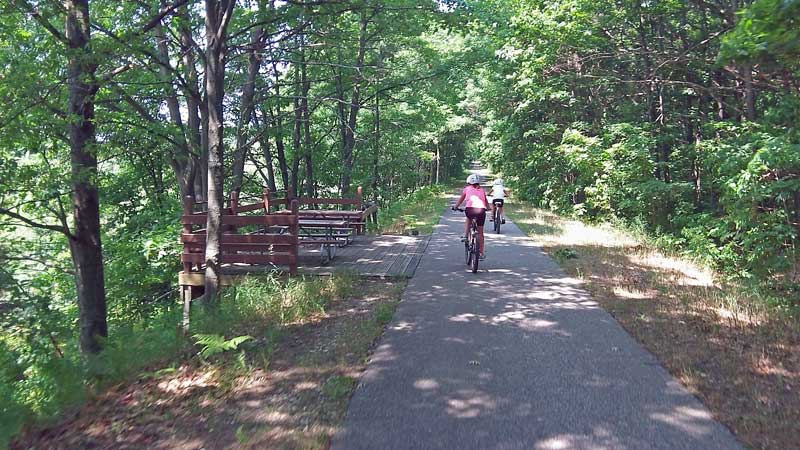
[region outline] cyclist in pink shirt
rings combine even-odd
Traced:
[[[462,238],[462,242],[469,233],[470,221],[474,218],[477,223],[480,240],[480,259],[485,258],[484,231],[484,226],[489,202],[486,195],[480,184],[480,177],[476,174],[472,174],[466,179],[467,184],[462,193],[454,208],[458,208],[466,199],[465,210],[466,219],[465,222],[465,232]]]

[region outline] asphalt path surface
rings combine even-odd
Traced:
[[[743,449],[729,431],[713,419],[707,409],[662,367],[657,360],[626,333],[621,326],[516,227],[508,220],[498,236],[490,232],[491,224],[487,219],[487,258],[476,275],[465,266],[463,245],[457,238],[463,231],[463,214],[446,212],[430,241],[429,246],[350,403],[346,420],[332,442],[333,450],[380,449],[703,449]]]

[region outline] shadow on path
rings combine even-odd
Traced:
[[[582,289],[579,282],[568,277],[509,221],[500,236],[487,233],[487,258],[476,275],[468,272],[458,235],[463,231],[463,216],[447,213],[434,233],[420,265],[355,394],[342,430],[334,439],[332,449],[407,449],[438,448],[524,449],[736,449],[742,448],[725,428],[714,421],[706,409],[675,380],[604,311]]]

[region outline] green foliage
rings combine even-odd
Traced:
[[[569,259],[574,259],[578,257],[578,254],[576,250],[569,248],[561,248],[554,252],[553,255],[555,258],[562,262]]]
[[[349,395],[355,387],[356,381],[354,378],[346,376],[335,375],[327,379],[322,388],[323,394],[333,399],[341,399]]]
[[[257,276],[247,277],[236,285],[224,291],[220,305],[216,311],[202,312],[197,320],[201,322],[200,327],[205,330],[219,330],[215,333],[224,334],[229,323],[261,323],[284,324],[300,321],[314,314],[324,313],[325,307],[330,301],[348,295],[354,283],[354,277],[344,274],[340,274],[325,278],[287,278],[274,274],[261,277]]]
[[[0,443],[6,442],[27,422],[55,417],[66,409],[81,403],[90,392],[125,379],[145,369],[171,360],[184,351],[191,343],[184,339],[181,330],[182,309],[176,302],[157,308],[148,308],[146,316],[137,320],[113,321],[109,339],[104,342],[104,350],[97,356],[87,359],[80,357],[75,336],[70,336],[66,342],[59,342],[57,351],[46,333],[40,340],[21,327],[9,328],[0,340]],[[323,312],[326,303],[351,294],[355,280],[353,276],[344,275],[316,279],[288,279],[275,275],[246,279],[234,288],[226,289],[219,307],[211,309],[193,308],[192,327],[203,358],[211,358],[217,353],[236,349],[250,338],[244,335],[225,340],[223,336],[237,330],[252,330],[255,326],[261,330],[285,323],[300,321],[312,314]],[[32,312],[30,317],[40,318],[41,314]]]
[[[384,326],[391,322],[393,316],[397,305],[396,303],[382,303],[376,308],[375,317],[376,322],[380,325]]]
[[[199,353],[202,358],[206,359],[223,352],[235,350],[243,343],[254,338],[248,335],[234,337],[226,340],[224,336],[213,334],[195,334],[193,336],[195,340],[195,344],[203,347]]]
[[[428,234],[432,232],[447,204],[449,198],[448,194],[450,189],[444,185],[431,185],[419,189],[398,199],[386,207],[380,210],[378,215],[379,223],[376,231],[402,233],[408,230],[415,230],[422,234]]]
[[[769,64],[776,64],[791,69],[799,69],[798,60],[800,55],[800,1],[794,0],[756,0],[750,6],[739,12],[740,16],[735,29],[725,35],[721,48],[719,58],[720,62],[726,62],[731,60],[743,62],[759,62]]]
[[[515,195],[534,204],[593,221],[609,220],[640,231],[670,250],[688,254],[735,278],[760,285],[770,293],[793,293],[798,283],[797,235],[800,230],[800,189],[797,166],[800,116],[800,98],[792,82],[797,78],[799,45],[799,1],[757,0],[739,12],[727,5],[716,11],[703,4],[689,8],[677,1],[650,4],[576,1],[559,3],[524,0],[516,2],[482,1],[473,27],[487,36],[478,40],[496,54],[490,70],[476,72],[487,117],[482,130],[483,159],[504,176]],[[505,17],[506,28],[496,33],[496,17]],[[794,294],[785,296],[785,305],[799,302]],[[737,13],[734,29],[726,32]]]

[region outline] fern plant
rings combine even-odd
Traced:
[[[196,345],[203,346],[200,352],[200,356],[204,359],[226,351],[235,350],[243,343],[250,340],[254,337],[247,335],[234,337],[228,340],[226,340],[223,336],[215,334],[195,334],[194,337]]]

